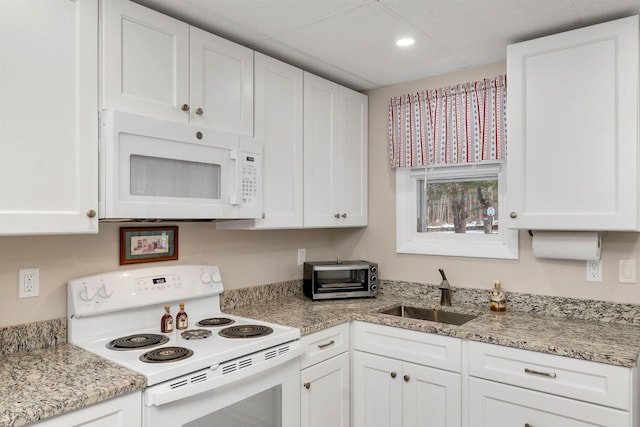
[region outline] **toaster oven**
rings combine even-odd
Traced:
[[[375,297],[378,290],[378,264],[362,260],[353,260],[351,261],[327,261],[305,262],[303,269],[303,290],[305,295],[313,300],[366,297]]]

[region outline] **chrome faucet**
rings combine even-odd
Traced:
[[[443,269],[438,269],[442,277],[442,280],[439,286],[441,293],[440,306],[452,306],[451,297],[451,291],[450,286]]]

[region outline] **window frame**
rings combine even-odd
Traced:
[[[518,259],[518,230],[507,228],[507,206],[506,161],[490,161],[480,163],[432,166],[416,168],[396,168],[396,253],[504,259]],[[498,203],[499,233],[494,235],[476,234],[429,233],[417,231],[417,184],[419,179],[424,178],[425,174],[431,178],[447,180],[485,178],[489,176],[498,176]]]

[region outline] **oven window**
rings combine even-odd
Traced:
[[[368,269],[349,269],[347,270],[320,270],[315,272],[316,276],[317,290],[319,292],[332,292],[338,290],[341,292],[352,291],[360,291],[367,288]]]
[[[221,165],[206,163],[138,155],[130,155],[130,195],[214,199],[221,199]]]
[[[282,427],[282,386],[278,385],[240,401],[232,405],[223,408],[211,414],[185,424],[184,427],[238,426],[247,427]]]

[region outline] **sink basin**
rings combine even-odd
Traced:
[[[447,311],[435,309],[431,309],[401,305],[389,309],[380,311],[380,313],[401,317],[425,320],[454,325],[461,325],[476,318],[478,316],[467,314]]]

